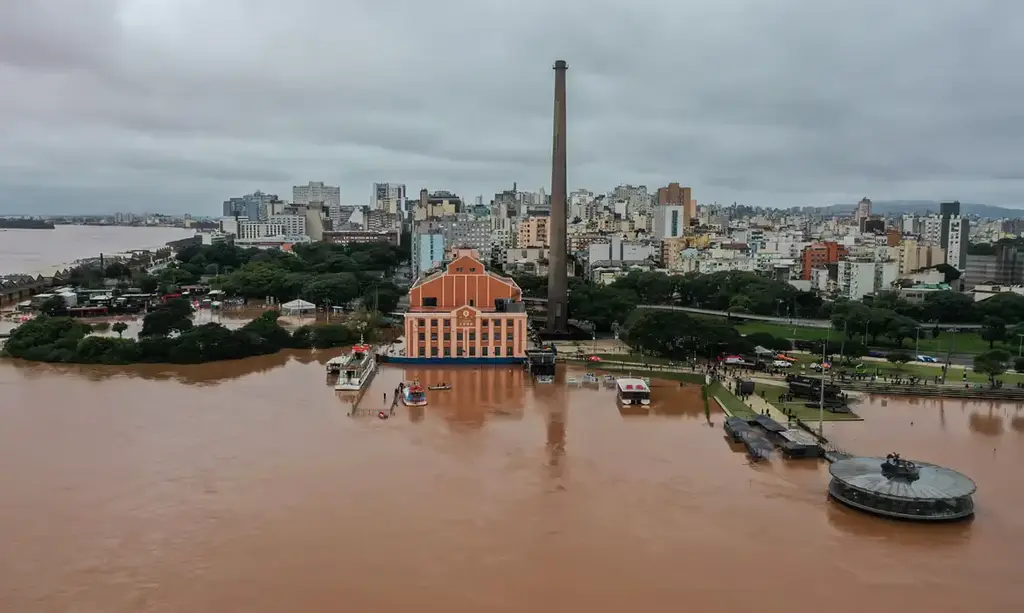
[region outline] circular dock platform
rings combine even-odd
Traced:
[[[936,465],[907,461],[900,458],[898,454],[891,454],[885,458],[871,457],[854,457],[833,462],[830,466],[831,481],[828,494],[837,501],[862,511],[893,518],[918,521],[950,521],[968,518],[974,514],[973,495],[977,487],[970,478],[956,471]]]

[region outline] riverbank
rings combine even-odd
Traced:
[[[9,229],[3,233],[3,258],[0,262],[0,275],[17,274],[52,276],[57,272],[73,267],[78,260],[97,258],[101,253],[109,257],[137,250],[157,250],[165,247],[168,242],[195,236],[194,230],[184,228],[107,226],[75,226],[57,225],[53,230],[42,234],[34,230]]]

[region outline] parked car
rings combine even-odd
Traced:
[[[792,363],[788,361],[784,360],[774,360],[772,364],[777,368],[792,368]]]

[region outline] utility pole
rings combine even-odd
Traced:
[[[917,324],[916,331],[915,352],[915,356],[920,354],[919,353],[919,346],[920,334],[921,326]]]
[[[824,365],[831,329],[831,322],[830,322],[822,352],[821,372],[819,410],[819,435],[823,435],[823,418],[824,410],[825,388],[825,370]]]
[[[844,320],[844,324],[843,333],[841,341],[840,357],[839,362],[840,366],[842,366],[845,347],[845,340],[847,336],[847,330],[848,320]]]

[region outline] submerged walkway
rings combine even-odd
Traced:
[[[759,395],[755,394],[748,397],[744,400],[756,414],[766,414],[773,419],[783,425],[788,425],[790,420],[788,416],[786,415],[772,404],[763,399]]]

